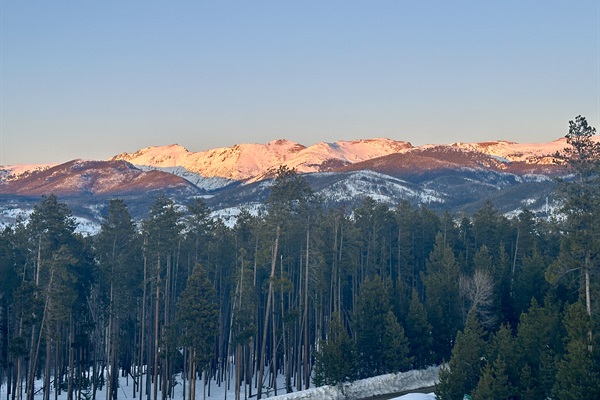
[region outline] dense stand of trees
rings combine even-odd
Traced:
[[[265,213],[255,216],[243,210],[232,228],[210,218],[210,211],[200,198],[182,208],[164,196],[157,197],[146,218],[136,225],[122,199],[110,201],[98,235],[81,237],[69,209],[53,195],[42,198],[27,222],[20,222],[0,233],[0,381],[7,389],[7,399],[30,399],[39,391],[47,399],[65,392],[68,399],[95,398],[101,387],[109,400],[124,395],[155,400],[173,397],[175,384],[183,384],[184,398],[194,398],[201,391],[209,395],[213,384],[235,388],[235,399],[300,390],[312,384],[328,384],[445,363],[437,390],[440,399],[455,399],[468,392],[481,399],[562,399],[600,396],[598,317],[600,230],[599,147],[589,139],[594,130],[579,116],[567,137],[573,149],[558,156],[572,167],[576,178],[560,185],[565,207],[561,219],[538,218],[528,210],[509,220],[488,203],[472,216],[441,215],[403,202],[392,208],[368,198],[353,210],[324,209],[303,177],[284,167],[278,169]],[[129,380],[126,388],[119,387],[120,377]],[[277,387],[277,376],[283,376],[284,387]]]

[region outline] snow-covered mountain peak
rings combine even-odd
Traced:
[[[145,148],[133,153],[123,153],[111,158],[115,160],[124,160],[136,165],[154,168],[168,168],[179,167],[203,177],[216,177],[239,180],[249,180],[266,174],[282,165],[297,169],[301,173],[317,172],[344,165],[379,157],[407,149],[412,147],[409,143],[383,138],[333,142],[331,143],[321,142],[309,147],[286,139],[277,139],[264,144],[253,143],[237,144],[231,147],[214,149],[198,152],[190,152],[182,146],[175,145]]]
[[[177,144],[172,144],[164,146],[153,146],[144,148],[133,153],[121,153],[111,158],[111,160],[122,160],[130,162],[134,164],[147,165],[152,165],[158,167],[172,167],[180,165],[181,160],[184,160],[190,153],[186,148]]]
[[[266,144],[266,146],[283,150],[295,149],[298,150],[305,148],[306,147],[298,143],[285,139],[277,139],[271,141]]]

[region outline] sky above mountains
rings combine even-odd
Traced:
[[[62,162],[75,158],[100,159],[149,146],[178,143],[193,151],[285,138],[308,146],[318,142],[378,137],[409,141],[414,144],[482,141],[500,139],[528,142],[546,142],[566,135],[569,120],[583,114],[594,127],[600,120],[600,7],[598,1],[514,1],[492,2],[470,1],[300,1],[138,2],[0,1],[0,165]]]

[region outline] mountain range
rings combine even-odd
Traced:
[[[416,204],[424,204],[433,209],[469,213],[474,211],[486,201],[491,201],[503,213],[513,213],[524,207],[545,213],[555,203],[552,197],[554,178],[566,173],[564,168],[554,162],[552,155],[568,146],[564,138],[546,143],[527,144],[505,141],[414,146],[407,142],[381,138],[323,143],[307,146],[287,140],[277,140],[264,144],[238,144],[232,147],[193,152],[178,144],[148,147],[132,153],[122,153],[105,160],[74,160],[58,165],[25,165],[0,166],[0,223],[11,223],[18,213],[28,213],[41,196],[53,193],[70,206],[75,216],[90,226],[96,226],[109,199],[119,197],[126,201],[134,218],[142,218],[158,194],[163,193],[185,205],[192,197],[202,196],[215,214],[231,221],[243,207],[256,212],[268,196],[270,183],[278,167],[283,164],[306,176],[315,191],[330,206],[352,206],[368,196],[391,205],[403,200]]]

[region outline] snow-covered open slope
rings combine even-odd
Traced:
[[[17,179],[34,171],[42,171],[50,168],[56,164],[16,164],[18,165],[0,166],[0,180],[10,181],[11,180]]]
[[[552,155],[568,146],[565,138],[561,138],[550,142],[542,143],[520,143],[502,140],[485,142],[462,143],[460,142],[452,143],[448,146],[482,153],[501,158],[510,161],[519,161],[531,163],[540,163],[547,164],[553,162]],[[600,141],[600,136],[596,136],[592,139],[596,141]],[[434,146],[435,145],[428,145],[423,147]]]

